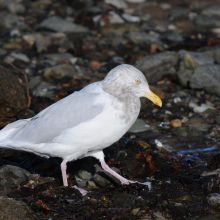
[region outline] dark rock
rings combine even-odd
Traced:
[[[180,8],[177,8],[173,9],[170,13],[170,18],[168,18],[172,21],[179,21],[186,20],[188,19],[188,15],[189,11],[188,9]]]
[[[148,34],[144,32],[129,32],[126,36],[128,40],[136,45],[141,45],[150,46],[152,44],[156,44],[160,46],[163,46],[163,44],[159,38],[158,36]]]
[[[120,194],[122,195],[115,194],[112,198],[112,200],[111,198],[113,204],[118,206],[121,207],[127,207],[134,206],[137,200],[139,200],[142,198],[139,196],[127,194]]]
[[[87,181],[91,179],[92,178],[92,174],[89,172],[85,170],[81,170],[81,169],[77,171],[76,176],[75,174],[76,179],[82,180],[86,180]]]
[[[16,120],[16,113],[26,108],[27,102],[24,90],[20,84],[17,77],[13,74],[7,69],[1,66],[0,67],[0,118],[0,127],[3,127],[9,123],[10,123]]]
[[[105,171],[100,171],[95,174],[92,178],[91,180],[97,185],[101,187],[104,187],[112,185],[112,183],[119,183],[120,185],[120,181],[115,177],[108,172],[104,170]],[[113,167],[111,169],[120,174],[120,172],[117,168]]]
[[[32,214],[28,206],[24,203],[23,202],[14,200],[14,199],[1,196],[0,197],[0,219],[3,220],[24,220],[36,220],[36,219]]]
[[[174,135],[181,137],[194,138],[194,137],[197,138],[197,137],[200,138],[202,137],[202,132],[196,128],[191,126],[185,126],[187,125],[176,128],[173,132]]]
[[[215,18],[204,15],[200,15],[196,17],[195,21],[195,25],[206,27],[220,27],[220,21],[219,21],[216,19]]]
[[[65,33],[87,33],[89,31],[88,28],[84,27],[80,25],[75,24],[69,21],[65,20],[60,17],[56,16],[53,16],[43,21],[39,26],[40,28],[47,29],[58,32]]]
[[[24,183],[28,181],[28,177],[30,174],[29,172],[19,167],[14,166],[10,165],[5,165],[7,166],[2,166],[0,169],[0,190],[3,191],[8,191],[14,188],[19,186],[19,185]]]
[[[199,51],[213,58],[216,62],[220,64],[220,46],[218,45],[214,46],[212,46],[204,47],[200,48]]]
[[[220,125],[220,115],[218,115],[215,119],[215,123],[219,125]]]
[[[154,84],[158,81],[165,75],[170,74],[174,75],[176,72],[175,68],[174,68],[178,61],[178,57],[177,53],[173,52],[165,51],[167,52],[162,52],[157,54],[149,55],[141,59],[136,61],[136,68],[140,69],[145,75],[149,83],[150,84]]]
[[[210,108],[201,113],[201,115],[205,118],[211,119],[215,119],[219,114],[219,110]]]
[[[208,203],[212,204],[210,205],[215,205],[220,204],[220,194],[216,193],[211,193],[213,194],[208,195],[206,199],[208,200]]]
[[[46,68],[44,72],[44,76],[52,79],[59,79],[59,80],[65,77],[67,77],[71,78],[75,75],[79,75],[78,74],[75,67],[69,64],[63,63],[65,64],[61,64],[50,68]]]
[[[143,120],[141,119],[137,119],[128,131],[128,132],[135,133],[147,131],[151,130],[150,126]]]
[[[33,111],[29,109],[25,110],[24,110],[17,113],[16,117],[19,119],[25,119],[34,117],[35,115],[34,111]]]
[[[203,65],[196,68],[193,75],[192,76],[189,81],[190,81],[190,87],[196,89],[204,89],[209,93],[214,94],[220,96],[220,86],[219,88],[220,80],[220,74],[219,76],[220,69],[220,65],[208,64],[204,65]]]

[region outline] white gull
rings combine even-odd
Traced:
[[[103,151],[102,150],[120,139],[128,130],[137,119],[140,109],[140,97],[145,97],[151,100],[155,104],[161,106],[162,103],[159,97],[150,91],[148,83],[142,72],[130,65],[123,64],[112,69],[102,81],[93,83],[61,100],[48,107],[33,117],[28,119],[19,120],[8,125],[0,131],[0,145],[1,147],[27,151],[45,157],[58,157],[62,158],[61,168],[64,186],[68,186],[66,172],[66,162],[85,157],[92,156],[96,158],[100,161],[102,168],[110,173],[120,180],[122,184],[134,183],[134,181],[129,180],[121,176],[115,172],[105,163]],[[86,194],[85,190],[78,188],[82,194]]]

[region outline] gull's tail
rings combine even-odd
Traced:
[[[7,147],[5,148],[9,147],[10,148],[8,144],[11,140],[12,142],[12,137],[19,131],[26,126],[31,119],[21,119],[23,120],[19,120],[9,124],[3,128],[0,132],[0,147]]]

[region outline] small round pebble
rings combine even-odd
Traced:
[[[182,126],[182,124],[181,120],[177,119],[175,119],[170,122],[171,127],[178,127]]]

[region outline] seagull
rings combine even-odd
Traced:
[[[161,99],[150,90],[148,83],[143,73],[131,65],[123,64],[112,69],[102,81],[95,82],[88,85],[79,91],[73,93],[43,110],[32,118],[19,120],[9,124],[0,131],[0,146],[4,148],[8,148],[30,152],[43,157],[59,157],[63,159],[61,167],[63,182],[64,186],[68,186],[66,171],[67,166],[67,162],[90,156],[97,158],[100,161],[102,168],[120,180],[121,184],[126,184],[135,183],[135,181],[128,180],[114,171],[105,163],[103,149],[111,145],[122,137],[129,129],[138,117],[140,110],[140,97],[146,97],[155,104],[161,107],[162,103]],[[77,189],[84,195],[88,192],[76,186],[73,186]]]

